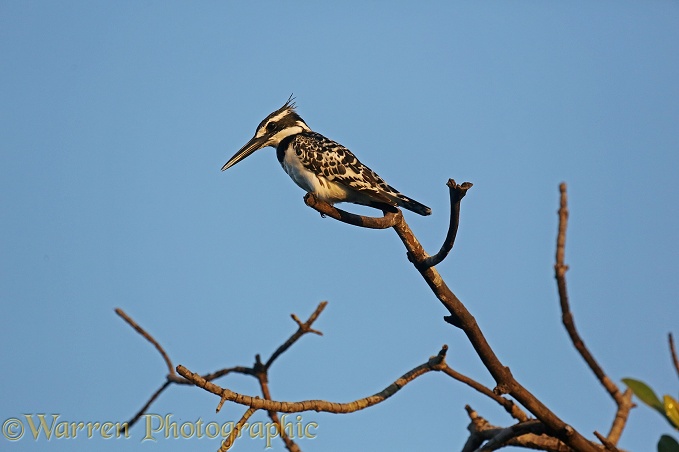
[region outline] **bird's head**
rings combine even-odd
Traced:
[[[268,146],[277,147],[280,142],[286,137],[300,133],[304,131],[310,131],[310,129],[295,110],[294,98],[291,96],[282,107],[270,114],[259,124],[253,137],[234,155],[229,160],[222,168],[222,172],[234,165],[256,151]]]

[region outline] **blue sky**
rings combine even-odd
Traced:
[[[0,389],[0,420],[36,413],[58,414],[68,422],[125,421],[165,379],[162,358],[112,312],[121,306],[163,344],[174,361],[200,373],[253,362],[256,352],[267,358],[295,329],[290,313],[305,319],[322,299],[330,303],[315,325],[325,336],[306,336],[277,362],[269,375],[272,394],[277,400],[323,399],[344,402],[374,394],[448,344],[450,366],[492,387],[493,383],[461,333],[441,321],[445,312],[408,261],[393,231],[367,231],[324,219],[302,203],[303,192],[283,173],[271,149],[261,150],[223,174],[220,166],[251,137],[257,124],[294,92],[299,112],[311,128],[347,146],[393,186],[434,209],[430,218],[406,213],[407,220],[430,253],[438,249],[447,229],[447,178],[475,183],[464,201],[460,229],[454,251],[438,270],[474,315],[499,356],[525,386],[585,435],[608,431],[615,408],[568,341],[560,321],[553,270],[559,182],[568,182],[571,215],[566,254],[572,309],[581,334],[613,381],[636,376],[663,393],[677,394],[677,379],[668,357],[667,332],[678,333],[679,188],[679,4],[668,1],[634,2],[351,2],[339,4],[203,2],[0,2],[0,207],[0,303],[0,339],[6,382]],[[457,450],[466,441],[466,403],[496,425],[512,423],[498,406],[442,375],[428,373],[379,406],[351,415],[304,413],[304,422],[318,422],[317,438],[299,441],[303,450]],[[218,440],[200,439],[143,441],[143,428],[136,426],[129,439],[0,440],[2,450],[140,450],[217,450]],[[149,410],[181,422],[235,422],[244,410],[231,404],[215,415],[216,398],[196,388],[172,387]],[[620,446],[630,450],[651,450],[668,425],[645,406],[634,409]],[[217,382],[236,391],[257,395],[254,380],[235,375]],[[236,450],[264,450],[264,440],[242,438]],[[261,412],[252,420],[268,421]]]

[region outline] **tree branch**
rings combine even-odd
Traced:
[[[448,232],[441,248],[436,255],[427,257],[419,264],[424,267],[432,267],[437,265],[445,259],[453,247],[459,225],[460,203],[466,192],[474,185],[468,181],[459,185],[452,179],[448,179],[447,186],[449,187],[450,203],[450,219]]]
[[[461,452],[477,452],[494,450],[507,446],[513,446],[555,452],[572,452],[571,448],[556,438],[545,434],[545,426],[537,420],[530,420],[518,423],[512,426],[503,428],[492,425],[469,406],[464,406],[471,420],[468,428],[470,434]],[[489,443],[483,444],[486,440]]]
[[[478,382],[454,370],[448,364],[441,370],[446,374],[455,379],[467,385],[497,402],[499,404],[514,418],[521,422],[528,420],[528,415],[511,400],[505,398],[495,393],[490,389]]]
[[[562,315],[562,321],[567,332],[574,346],[593,372],[597,378],[618,405],[619,406],[623,403],[622,398],[622,394],[617,386],[605,373],[588,349],[577,331],[570,308],[567,291],[567,286],[565,277],[568,267],[564,262],[565,256],[565,247],[568,216],[567,194],[566,183],[560,184],[560,207],[558,212],[559,218],[556,253],[556,262],[554,267]]]
[[[127,422],[128,428],[131,428],[141,417],[148,409],[150,406],[160,395],[172,382],[168,379],[149,399],[143,407]]]
[[[607,450],[615,450],[627,421],[630,411],[634,406],[632,399],[632,393],[630,389],[622,393],[617,386],[605,373],[584,343],[576,328],[573,316],[571,312],[567,290],[566,274],[568,267],[565,263],[565,248],[568,219],[567,185],[563,182],[560,186],[560,207],[558,211],[559,220],[555,262],[554,268],[562,314],[562,322],[574,346],[605,389],[613,399],[618,407],[608,436],[604,438],[600,433],[595,433]]]
[[[273,353],[264,366],[265,370],[268,370],[275,360],[291,346],[302,336],[307,333],[313,333],[318,335],[322,335],[322,332],[312,329],[311,326],[323,311],[327,305],[328,301],[322,301],[306,322],[302,323],[295,314],[291,314],[292,319],[298,324],[298,330],[292,335]]]
[[[384,229],[392,227],[395,217],[401,212],[394,212],[384,211],[384,217],[370,217],[353,214],[336,208],[325,202],[317,199],[313,194],[309,193],[304,197],[304,202],[310,207],[316,210],[325,216],[328,216],[342,222],[356,226],[373,229]]]
[[[619,452],[619,451],[615,445],[605,437],[598,432],[594,430],[594,435],[601,441],[605,448],[605,450],[612,452]]]
[[[177,366],[177,372],[185,378],[191,381],[197,386],[216,395],[220,396],[221,400],[231,401],[255,409],[288,413],[295,413],[309,411],[325,412],[343,414],[358,411],[382,402],[389,398],[410,382],[422,375],[431,371],[441,371],[445,365],[445,357],[448,347],[444,345],[437,355],[431,358],[425,363],[409,371],[383,390],[373,395],[347,403],[330,402],[322,400],[308,400],[297,402],[284,402],[257,398],[237,393],[210,382],[181,365]]]
[[[510,441],[524,435],[530,433],[537,435],[544,433],[544,425],[539,420],[533,419],[527,421],[518,423],[508,427],[498,429],[480,450],[487,451],[496,450],[505,446]]]
[[[508,367],[504,366],[491,348],[473,316],[445,283],[434,267],[422,267],[428,256],[403,217],[399,210],[394,216],[393,228],[408,251],[408,258],[420,273],[436,296],[450,314],[443,318],[449,323],[463,330],[481,360],[495,380],[497,385],[494,390],[497,394],[510,394],[533,414],[544,423],[548,431],[574,449],[585,452],[598,450],[595,445],[562,420],[545,405],[518,382],[512,375]],[[362,226],[360,221],[349,222],[341,215],[329,215],[334,218],[352,224]],[[330,213],[337,209],[328,206],[327,212],[321,213]],[[320,211],[318,205],[311,206]],[[304,199],[308,203],[309,195]]]
[[[310,328],[327,305],[327,301],[322,301],[306,322],[301,322],[295,314],[290,315],[298,326],[298,330],[280,346],[274,352],[265,365],[262,363],[259,355],[256,355],[255,367],[236,366],[219,370],[201,377],[205,381],[211,381],[231,373],[238,373],[253,376],[258,379],[264,398],[271,399],[268,383],[268,369],[279,356],[286,351],[302,336],[307,333],[312,333],[322,335],[320,331]],[[171,384],[194,384],[176,373],[173,366],[164,383],[150,398],[142,408],[128,423],[129,428],[135,424],[164,390]],[[166,362],[171,364],[171,360],[160,344],[147,332],[142,328],[122,310],[118,308],[114,311],[140,334],[155,346]],[[220,450],[228,450],[232,445],[241,427],[256,410],[250,409],[244,414],[229,438],[223,442]],[[291,452],[299,452],[300,448],[288,436],[282,429],[279,433],[287,448]],[[268,414],[276,426],[281,424],[276,412],[269,411]],[[222,398],[217,408],[218,412],[226,399]]]
[[[175,373],[174,367],[169,357],[161,345],[147,332],[141,327],[132,319],[120,308],[116,308],[115,312],[133,328],[156,348],[163,358],[165,362],[168,369],[168,374],[174,375]]]
[[[241,418],[237,423],[227,439],[224,440],[220,447],[219,452],[224,452],[230,449],[238,436],[243,426],[247,421],[257,410],[252,408],[248,408]]]
[[[675,369],[678,375],[679,375],[679,361],[675,347],[675,345],[673,339],[672,333],[668,333],[668,338],[671,355]]]
[[[313,194],[309,193],[303,198],[306,204],[319,212],[324,216],[328,216],[342,222],[355,226],[374,229],[385,229],[391,227],[396,223],[401,212],[383,211],[384,217],[369,217],[350,213],[317,199]],[[456,183],[453,179],[448,179],[447,186],[449,187],[450,201],[450,207],[451,211],[448,231],[444,242],[439,251],[436,255],[432,256],[427,255],[418,265],[424,268],[437,265],[444,260],[452,249],[456,236],[459,224],[460,203],[467,191],[474,185],[468,181],[460,185]]]
[[[620,401],[610,430],[607,436],[607,438],[612,444],[617,445],[624,429],[631,410],[635,405],[632,400],[632,390],[628,388],[623,394]]]

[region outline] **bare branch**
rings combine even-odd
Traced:
[[[560,184],[560,207],[558,212],[559,220],[556,254],[556,262],[554,266],[562,315],[562,321],[567,332],[574,346],[588,365],[598,379],[614,400],[619,406],[622,402],[622,394],[615,383],[608,377],[585,345],[583,340],[577,332],[572,314],[570,310],[567,291],[567,287],[565,275],[569,267],[564,263],[565,255],[565,248],[568,213],[566,183]]]
[[[608,434],[607,438],[612,444],[617,445],[624,429],[631,410],[635,405],[632,400],[632,390],[628,388],[623,394],[618,404],[618,408],[615,415],[611,428]]]
[[[510,394],[541,421],[551,433],[574,449],[585,452],[597,450],[596,445],[588,440],[573,428],[562,420],[545,405],[518,382],[512,375],[508,367],[504,366],[489,345],[475,319],[471,314],[445,283],[434,267],[423,268],[422,264],[426,261],[428,256],[399,211],[394,215],[393,228],[408,251],[408,258],[420,273],[434,293],[450,314],[443,318],[449,323],[463,330],[483,363],[495,380],[497,384],[494,390],[497,394]],[[344,222],[342,216],[338,215],[332,217]],[[362,226],[360,221],[355,223],[344,221]],[[304,199],[309,204],[309,195]]]
[[[477,452],[495,450],[507,446],[512,446],[554,452],[572,452],[571,448],[556,438],[545,434],[545,426],[537,420],[530,420],[518,423],[512,426],[503,428],[492,425],[475,411],[468,404],[465,408],[471,421],[468,427],[470,434],[461,452]],[[489,443],[483,444],[486,440]]]
[[[462,452],[472,452],[477,450],[483,443],[486,439],[483,433],[486,430],[491,427],[488,421],[484,418],[478,415],[479,414],[468,405],[466,405],[465,409],[471,421],[467,428],[470,433],[470,435],[462,449]]]
[[[150,398],[146,403],[127,423],[130,429],[141,417],[148,409],[150,406],[159,396],[172,382],[169,380],[167,380]]]
[[[281,423],[277,412],[273,411],[268,411],[268,416],[273,421],[273,425],[277,426],[277,430],[287,449],[291,452],[300,452],[300,448],[288,435],[283,428],[280,428]],[[266,370],[259,372],[257,375],[263,395],[265,400],[272,400],[268,384],[268,376]]]
[[[328,216],[342,222],[356,226],[373,229],[385,229],[393,226],[396,216],[401,215],[400,211],[394,212],[384,211],[384,217],[370,217],[353,214],[336,208],[325,202],[317,199],[313,194],[308,193],[304,198],[305,203],[310,207],[316,210],[325,216]]]
[[[228,438],[224,441],[220,447],[219,452],[225,452],[231,448],[235,440],[239,435],[240,431],[249,418],[258,410],[251,408],[249,408],[243,415],[234,428],[231,432]]]
[[[504,407],[507,412],[514,418],[522,422],[529,419],[525,412],[518,407],[513,401],[496,394],[490,389],[478,382],[454,370],[448,364],[441,370],[446,374],[455,379],[467,385],[492,399]]]
[[[301,322],[295,314],[290,315],[298,326],[298,330],[282,345],[274,352],[265,365],[261,361],[260,356],[256,354],[256,361],[254,367],[236,366],[222,369],[212,373],[203,375],[202,379],[208,382],[231,373],[239,373],[256,377],[260,383],[264,398],[270,400],[271,398],[268,386],[268,369],[275,359],[287,350],[304,334],[311,333],[322,335],[321,331],[313,330],[311,326],[328,303],[325,301],[320,303],[306,322]],[[164,384],[155,392],[144,406],[128,423],[129,428],[135,424],[146,411],[155,399],[172,383],[181,384],[192,384],[194,383],[176,374],[173,367]],[[116,309],[117,313],[129,324],[159,350],[167,364],[171,360],[156,340],[120,309]],[[221,450],[228,450],[234,442],[238,432],[247,419],[257,410],[248,409],[232,434],[222,445]],[[290,452],[299,452],[300,448],[288,436],[284,430],[278,432]],[[269,410],[268,414],[276,426],[280,425],[278,414]],[[222,397],[217,407],[218,412],[227,399]]]
[[[393,228],[408,250],[408,256],[439,300],[451,314],[444,318],[447,322],[463,330],[484,365],[489,371],[497,383],[494,392],[498,394],[510,394],[533,414],[544,423],[549,430],[557,437],[575,449],[583,451],[596,450],[595,446],[569,425],[559,418],[546,406],[518,382],[513,377],[508,367],[504,366],[491,348],[473,316],[445,283],[435,268],[422,268],[417,264],[427,258],[423,248],[401,215]]]
[[[212,381],[223,376],[227,375],[231,373],[236,373],[246,375],[254,375],[254,372],[252,368],[243,366],[235,366],[233,367],[221,369],[212,373],[206,374],[202,377],[208,381]],[[176,383],[183,384],[192,384],[192,383],[184,379]]]
[[[512,440],[524,435],[531,433],[537,435],[544,433],[544,426],[539,420],[534,419],[515,424],[505,428],[498,429],[482,448],[480,450],[487,451],[496,450],[506,445]]]
[[[314,333],[322,336],[322,333],[316,330],[311,329],[311,326],[322,312],[327,305],[327,301],[322,301],[306,322],[302,323],[299,320],[296,315],[292,314],[291,316],[298,326],[298,330],[283,344],[273,353],[264,366],[267,371],[274,361],[291,346],[302,336],[307,333]]]
[[[175,371],[174,367],[171,361],[165,351],[159,343],[147,332],[142,328],[133,320],[120,308],[116,308],[115,312],[132,327],[140,334],[152,344],[153,344],[158,351],[162,356],[168,368],[169,374],[174,375]]]
[[[469,182],[465,182],[460,186],[452,179],[448,179],[447,186],[449,187],[450,201],[450,220],[447,235],[441,248],[437,254],[426,258],[420,265],[424,267],[431,267],[437,265],[445,259],[453,247],[459,225],[460,203],[462,199],[473,184]]]
[[[177,366],[177,372],[200,388],[219,396],[223,399],[256,409],[279,412],[292,413],[302,412],[310,410],[342,414],[358,411],[382,402],[392,396],[407,384],[420,376],[433,370],[438,371],[442,370],[445,365],[445,355],[448,347],[444,345],[441,350],[436,356],[432,357],[425,363],[409,371],[383,390],[371,396],[346,403],[339,403],[320,400],[309,400],[297,402],[284,402],[262,399],[240,394],[207,381],[200,376],[181,365]]]
[[[605,448],[605,450],[613,452],[619,452],[619,451],[616,446],[605,437],[598,432],[594,430],[594,435],[601,441]]]
[[[327,305],[327,301],[323,301],[318,305],[316,309],[309,317],[306,322],[302,322],[295,314],[291,314],[291,317],[298,326],[298,330],[283,344],[276,350],[265,364],[262,364],[260,356],[256,354],[256,362],[254,367],[255,373],[260,385],[264,399],[268,400],[272,400],[268,383],[268,370],[275,360],[291,346],[302,336],[307,333],[312,333],[320,335],[323,333],[310,327],[322,312]],[[278,432],[287,449],[291,452],[300,452],[300,448],[288,435],[285,430],[279,428]],[[277,411],[268,411],[268,415],[274,425],[279,426],[280,422]]]
[[[679,360],[677,356],[677,354],[674,343],[672,333],[669,333],[668,338],[671,355],[675,369],[678,375],[679,375]]]

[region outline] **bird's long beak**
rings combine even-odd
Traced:
[[[266,146],[268,138],[267,136],[257,137],[255,136],[239,150],[236,154],[231,157],[228,161],[221,169],[223,171],[229,168],[253,153],[258,150]]]

